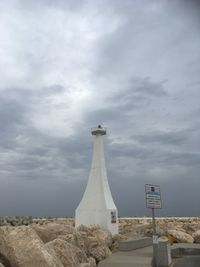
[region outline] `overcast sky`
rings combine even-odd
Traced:
[[[102,124],[109,131],[105,139],[105,149],[108,177],[113,197],[121,216],[151,215],[150,210],[145,209],[144,183],[160,184],[161,188],[163,208],[157,215],[200,216],[200,35],[200,1],[172,0],[56,0],[0,0],[0,215],[73,216],[76,208],[82,197],[88,179],[92,156],[93,138],[90,133],[90,128]]]

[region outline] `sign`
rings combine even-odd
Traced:
[[[116,223],[117,222],[116,213],[115,211],[111,211],[111,223]]]
[[[146,206],[147,208],[156,209],[161,209],[161,201],[160,186],[156,185],[147,184],[145,185],[146,201]]]

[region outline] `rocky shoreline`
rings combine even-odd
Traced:
[[[35,223],[36,224],[43,224],[51,222],[60,221],[65,221],[74,223],[74,218],[70,218],[48,217],[41,217],[23,216],[2,216],[4,217],[0,217],[0,226],[15,226],[30,225]]]
[[[10,225],[12,226],[29,225],[34,223],[39,224],[43,224],[49,222],[62,221],[74,223],[74,218],[72,217],[43,217],[23,216],[0,216],[0,226]],[[198,217],[158,217],[155,219],[159,222],[169,223],[170,222],[177,222],[187,223],[200,222],[200,216]],[[119,221],[120,225],[124,223],[129,225],[132,224],[132,225],[139,224],[151,223],[152,219],[151,217],[147,217],[143,216],[145,217],[119,217]]]
[[[19,216],[11,217],[0,217],[0,267],[91,267],[95,267],[99,262],[118,250],[119,240],[135,239],[139,237],[148,237],[152,235],[152,222],[150,217],[119,218],[119,235],[112,236],[109,231],[101,229],[98,225],[85,226],[81,226],[76,229],[74,227],[74,218],[60,218]],[[171,235],[176,243],[200,243],[200,217],[165,217],[161,218],[159,216],[156,220],[158,236],[161,237]]]

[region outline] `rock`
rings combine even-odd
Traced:
[[[81,226],[77,227],[77,231],[84,232],[85,232],[89,235],[93,234],[91,233],[93,232],[101,229],[99,225],[88,225],[90,226],[83,225],[79,225]]]
[[[46,248],[44,244],[33,229],[28,226],[24,226],[12,227],[2,226],[4,227],[0,227],[0,252],[5,258],[9,259],[10,265],[16,267],[34,267],[38,266],[43,267],[63,267],[63,266],[59,259],[50,251]]]
[[[87,260],[90,266],[91,267],[96,267],[96,261],[93,257],[89,257]]]
[[[92,234],[94,236],[100,241],[103,243],[105,243],[109,248],[112,244],[112,236],[111,232],[110,232],[107,230],[99,229],[97,229],[93,231]]]
[[[165,225],[161,226],[157,226],[156,228],[157,232],[157,234],[159,237],[163,236],[167,236],[168,230],[167,226],[163,226]],[[151,235],[147,235],[150,237],[152,236],[152,232],[151,230]]]
[[[110,248],[112,252],[114,252],[118,251],[119,247],[119,242],[123,240],[127,240],[128,238],[127,236],[119,234],[115,234],[117,235],[114,235],[112,240],[112,244]]]
[[[64,267],[76,267],[80,266],[80,263],[84,263],[87,261],[87,257],[85,253],[77,247],[69,243],[64,240],[60,239],[56,239],[52,241],[45,244],[45,248],[46,247],[50,250],[54,250],[56,255],[60,260],[62,263]]]
[[[123,223],[120,227],[120,229],[119,233],[123,235],[127,235],[129,237],[131,234],[132,238],[138,236],[150,236],[152,231],[152,224],[150,223],[146,223],[146,220],[145,223],[136,223],[135,221],[131,222],[132,221],[128,221],[127,222],[123,222]]]
[[[88,250],[92,249],[90,248],[95,248],[95,247],[103,245],[102,244],[102,242],[98,239],[96,237],[90,236],[88,238]]]
[[[77,247],[85,253],[85,255],[89,256],[89,258],[87,260],[91,267],[96,267],[96,260],[92,257],[90,257],[90,248],[93,247],[99,246],[99,243],[96,241],[93,240],[97,240],[93,237],[92,236],[92,241],[91,243],[91,238],[89,239],[86,232],[76,232],[75,230],[74,234],[63,235],[58,237],[60,239],[64,240],[64,241],[73,245]],[[89,244],[90,241],[90,246]]]
[[[102,244],[103,245],[100,245],[89,247],[89,255],[93,257],[98,262],[106,258],[112,254],[110,250],[107,246]]]
[[[58,238],[59,235],[63,235],[70,234],[74,232],[74,228],[71,226],[65,223],[57,223],[51,222],[46,224],[40,225],[36,224],[31,226],[36,232],[43,242],[46,243]]]
[[[87,233],[89,231],[87,226],[85,225],[81,225],[83,224],[79,225],[76,229],[77,231],[86,232]]]
[[[99,225],[93,225],[87,226],[81,225],[77,228],[77,232],[82,233],[86,233],[88,237],[95,237],[96,241],[97,239],[99,244],[104,244],[109,247],[110,246],[112,245],[112,235],[108,230],[102,229],[101,229]]]
[[[185,228],[186,233],[187,233],[193,236],[193,235],[196,231],[200,230],[200,224],[198,223],[192,223],[188,224],[188,223],[184,225],[183,226],[184,230]]]
[[[192,243],[194,242],[194,238],[190,235],[184,232],[185,231],[175,230],[169,230],[168,233],[169,234],[173,236],[174,237],[174,241],[178,243]]]
[[[193,234],[194,242],[195,243],[200,243],[200,230],[198,230]]]
[[[88,241],[89,243],[88,237],[86,232],[82,232],[74,231],[74,233],[73,234],[63,235],[62,235],[57,238],[62,239],[76,246],[82,250],[87,254],[88,254]]]
[[[87,237],[87,242],[84,244],[87,245],[87,255],[90,256],[91,256],[98,262],[104,259],[110,255],[112,254],[108,246],[111,246],[112,244],[112,236],[110,232],[106,230],[101,229],[99,225],[93,225],[87,226],[81,225],[77,228],[77,232],[81,233],[85,233]]]
[[[24,221],[23,219],[21,223],[23,224],[21,225],[24,225],[28,226],[30,223],[29,221],[24,219]]]
[[[89,258],[87,263],[81,263],[81,266],[79,267],[96,267],[97,266],[96,263],[95,259],[91,257]],[[92,258],[92,262],[91,260]]]
[[[8,259],[1,253],[0,254],[0,263],[1,263],[0,267],[1,267],[2,264],[2,266],[11,267],[11,265]]]

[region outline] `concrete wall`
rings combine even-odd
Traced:
[[[134,250],[136,249],[145,247],[153,245],[152,244],[152,238],[139,238],[141,239],[127,240],[119,242],[119,250],[122,251],[129,251]]]

